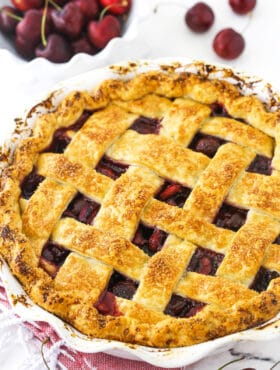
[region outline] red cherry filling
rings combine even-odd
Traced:
[[[43,248],[42,253],[40,259],[39,265],[45,269],[52,277],[55,277],[59,269],[66,259],[70,252],[69,250],[61,246],[50,241],[48,241]]]
[[[131,300],[136,291],[138,287],[138,283],[115,271],[114,272],[111,277],[108,286],[108,291],[112,293],[116,296],[121,297],[125,299]]]
[[[280,275],[278,272],[269,270],[261,266],[253,282],[250,287],[252,289],[258,292],[261,292],[266,290],[271,280],[272,280],[279,277]]]
[[[161,121],[160,120],[156,118],[152,118],[141,116],[139,118],[135,120],[130,128],[131,130],[135,130],[137,132],[141,134],[158,134],[160,130],[161,126],[160,123]]]
[[[161,250],[168,235],[166,232],[157,228],[149,227],[146,225],[142,223],[140,223],[132,241],[132,243],[133,243],[143,250],[144,252],[150,256]]]
[[[248,211],[248,210],[235,207],[225,203],[223,203],[214,221],[214,223],[216,226],[236,231],[245,223]]]
[[[48,147],[43,150],[43,152],[62,153],[63,153],[65,149],[70,142],[72,138],[68,136],[68,132],[71,131],[77,132],[83,125],[89,117],[91,114],[91,112],[86,111],[82,113],[82,114],[75,123],[68,127],[59,128],[54,132],[53,139],[51,143]]]
[[[271,175],[272,171],[271,162],[272,161],[271,158],[259,155],[256,155],[256,156],[247,169],[247,172],[251,172],[266,175]]]
[[[211,158],[215,155],[217,151],[220,146],[226,143],[226,141],[217,137],[212,136],[199,133],[197,133],[194,137],[190,145],[189,144],[189,148],[197,152],[203,153],[204,154]]]
[[[185,318],[193,316],[197,313],[202,310],[205,305],[205,303],[200,302],[193,300],[189,298],[185,298],[178,295],[173,294],[168,304],[165,309],[164,313],[175,317]]]
[[[276,244],[280,245],[280,236],[279,234],[273,243]]]
[[[97,203],[93,201],[93,200],[86,197],[82,194],[78,193],[73,199],[68,206],[67,209],[63,212],[62,217],[70,217],[75,219],[83,223],[88,224],[92,224],[92,223],[98,212],[100,208],[100,204]]]
[[[168,181],[165,181],[161,188],[155,197],[155,198],[164,202],[170,205],[177,206],[181,208],[182,208],[186,200],[191,192],[191,189],[176,183],[172,183]]]
[[[21,195],[23,198],[28,200],[33,194],[36,190],[38,186],[44,179],[44,177],[38,174],[36,169],[37,168],[33,167],[32,172],[27,175],[23,180],[21,184]]]
[[[99,299],[94,305],[94,306],[98,311],[100,314],[105,315],[116,316],[120,316],[121,314],[118,310],[116,302],[115,295],[110,292],[107,291],[107,290],[103,292],[99,298]]]
[[[123,173],[125,173],[129,166],[115,161],[105,155],[101,158],[101,159],[96,167],[96,171],[102,173],[102,174],[111,178],[115,180],[120,177]]]
[[[227,111],[224,105],[218,102],[216,102],[211,104],[210,105],[211,111],[211,115],[212,117],[216,116],[223,117],[231,117]]]
[[[187,271],[192,271],[203,274],[207,275],[211,275],[214,276],[216,272],[224,257],[224,255],[220,253],[217,253],[211,250],[200,247],[198,247],[195,251],[187,268]]]

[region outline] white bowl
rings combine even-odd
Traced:
[[[117,50],[122,48],[123,42],[132,41],[136,37],[138,30],[138,22],[150,12],[147,1],[135,0],[132,2],[132,6],[127,20],[125,23],[122,37],[115,38],[110,41],[105,48],[93,56],[85,54],[82,55],[90,60],[101,59]],[[35,58],[30,62],[23,59],[16,51],[12,41],[4,34],[0,31],[0,56],[9,53],[12,57],[16,63],[32,63],[36,60],[42,58]],[[12,5],[10,0],[0,0],[0,7],[7,5]],[[82,54],[77,54],[73,56],[69,63],[75,58]],[[50,62],[46,60],[47,63],[53,64],[55,63]]]
[[[2,263],[1,274],[9,298],[17,313],[26,320],[38,320],[48,322],[69,346],[79,351],[92,353],[105,352],[113,355],[130,359],[141,359],[153,365],[169,368],[185,366],[195,362],[211,354],[218,353],[234,346],[237,342],[248,341],[270,340],[274,338],[280,338],[280,314],[269,322],[256,328],[237,333],[193,346],[168,349],[160,349],[102,339],[90,339],[57,317],[44,310],[32,302],[26,295],[21,286],[11,273],[6,263]],[[128,72],[124,73],[124,69],[129,70],[129,62],[119,64],[125,67],[119,75],[116,68],[104,68],[91,71],[60,83],[55,87],[56,92],[53,98],[53,106],[57,105],[70,90],[77,89],[90,90],[104,79],[111,78],[129,78],[138,73],[153,70],[160,70],[162,65],[177,65],[177,71],[199,72],[206,75],[210,78],[223,78],[237,84],[244,94],[255,94],[267,105],[268,109],[273,110],[280,105],[280,98],[270,85],[259,78],[235,72],[230,78],[225,76],[226,68],[215,66],[215,71],[209,74],[209,66],[201,62],[196,62],[189,59],[162,59],[153,61],[132,61],[137,65]],[[39,105],[27,122],[30,128],[36,119],[36,115],[44,109]],[[20,136],[25,134],[29,130],[24,128]],[[18,141],[18,136],[13,137]]]

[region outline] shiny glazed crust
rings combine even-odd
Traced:
[[[263,104],[254,96],[242,96],[236,87],[225,81],[209,80],[192,74],[180,73],[149,72],[139,75],[128,81],[108,80],[91,92],[73,92],[62,101],[54,112],[42,115],[37,120],[32,135],[21,142],[15,152],[12,164],[3,171],[1,181],[0,214],[1,228],[0,251],[29,296],[39,305],[70,323],[81,332],[92,337],[111,339],[157,347],[188,346],[252,327],[268,320],[280,311],[280,277],[271,281],[266,291],[259,293],[249,288],[260,266],[280,272],[280,246],[272,243],[280,233],[280,171],[278,141],[279,112],[267,112]],[[132,300],[116,297],[119,316],[101,315],[94,306],[106,287],[114,269],[140,283]],[[102,204],[92,227],[70,218],[59,218],[77,191]],[[149,258],[132,240],[140,220],[149,225],[158,227],[169,234],[162,250]],[[194,272],[185,272],[197,245],[226,255],[215,276],[208,276]],[[249,211],[245,225],[236,232],[218,227],[212,223],[224,199]],[[41,153],[50,143],[56,129],[71,126],[81,115],[84,110],[94,111],[78,133],[73,133],[73,138],[63,154]],[[49,238],[71,251],[54,279],[39,265],[39,259],[44,245]],[[183,208],[172,206],[153,198],[162,183],[163,179],[170,179],[193,189]],[[173,293],[206,303],[205,307],[192,318],[175,318],[163,313]],[[202,133],[218,136],[230,142],[221,147],[213,159],[187,148],[198,129]],[[105,153],[114,160],[130,164],[129,169],[115,181],[93,170]],[[162,118],[160,135],[143,135],[128,129],[139,115]],[[45,179],[28,201],[21,198],[20,184],[36,164],[38,171]],[[257,154],[272,157],[273,173],[267,176],[245,171]],[[247,124],[224,117],[210,117],[211,110],[208,105],[217,102],[223,104],[231,116],[246,120]]]

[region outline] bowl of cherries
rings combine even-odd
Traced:
[[[9,50],[24,60],[29,61],[38,57],[44,58],[54,63],[61,63],[68,62],[75,54],[82,53],[94,55],[105,49],[112,39],[124,36],[131,24],[132,0],[5,0],[0,3],[0,46]]]

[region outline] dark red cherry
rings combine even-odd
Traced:
[[[27,11],[26,12],[23,19],[17,24],[16,29],[16,34],[20,39],[28,41],[29,43],[33,45],[33,47],[40,42],[41,38],[41,30],[42,14],[41,10],[32,9]],[[48,35],[50,28],[49,24],[50,23],[46,22],[45,31],[45,35]]]
[[[105,8],[106,7],[108,7],[108,12],[117,15],[127,14],[129,11],[131,7],[131,0],[99,0],[101,5]]]
[[[61,33],[73,39],[77,38],[81,33],[85,21],[84,16],[80,8],[77,4],[73,2],[69,2],[59,11],[53,11],[51,14],[55,30],[59,33]]]
[[[234,12],[238,14],[243,15],[248,13],[254,9],[256,5],[256,0],[229,0],[229,4]]]
[[[86,36],[82,36],[82,37],[78,39],[71,42],[71,47],[74,55],[75,54],[80,53],[84,53],[92,55],[96,54],[98,51],[98,49],[93,46],[89,41]]]
[[[215,37],[213,43],[213,48],[217,55],[224,59],[230,60],[239,57],[243,51],[245,47],[245,41],[242,35],[237,32],[231,28],[227,28],[220,31]]]
[[[87,34],[90,41],[94,46],[100,49],[104,48],[108,43],[112,39],[121,35],[121,25],[119,20],[115,17],[111,15],[106,15],[102,20],[98,21],[91,21],[88,23]]]
[[[20,56],[21,55],[24,58],[28,60],[29,60],[35,57],[35,47],[30,41],[25,39],[20,36],[16,36],[15,41],[15,46],[16,50]]]
[[[22,11],[26,11],[31,9],[38,8],[38,9],[42,7],[43,5],[43,0],[12,0],[13,5],[18,9]]]
[[[12,17],[13,15],[17,17],[20,17],[21,13],[16,9],[10,6],[5,6],[0,9],[0,30],[5,33],[15,33],[15,30],[19,20],[16,19]]]
[[[112,291],[116,296],[131,300],[137,289],[137,285],[132,281],[129,280],[125,281],[121,281],[117,283],[112,287]]]
[[[208,156],[212,158],[214,156],[218,149],[220,145],[220,142],[218,138],[212,137],[208,136],[210,137],[204,137],[199,140],[198,141],[196,145],[196,151],[203,153]]]
[[[56,34],[52,34],[48,36],[47,41],[47,46],[45,47],[41,44],[36,48],[35,53],[36,57],[42,57],[47,59],[52,62],[57,63],[62,63],[66,62],[71,58],[72,54],[69,43],[66,40],[63,36]]]
[[[97,0],[76,0],[75,3],[80,9],[86,19],[97,19],[99,14],[99,5]]]
[[[202,2],[199,2],[192,7],[188,10],[185,16],[185,20],[190,29],[195,32],[200,33],[206,32],[212,25],[214,21],[214,14],[211,8],[206,4]]]

